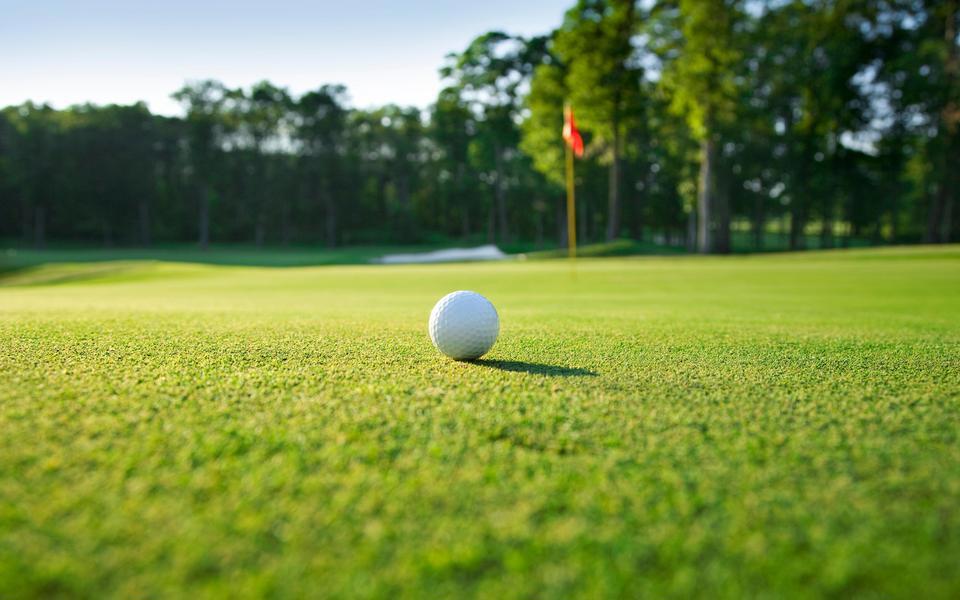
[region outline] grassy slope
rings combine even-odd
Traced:
[[[956,247],[720,259],[678,258],[581,260],[575,270],[561,262],[395,267],[268,269],[153,263],[40,267],[7,277],[0,298],[0,596],[260,595],[265,594],[551,596],[566,593],[662,597],[878,593],[946,597],[960,595],[960,255]],[[485,292],[502,312],[502,336],[487,362],[464,365],[439,358],[426,339],[426,316],[437,297],[459,287]]]
[[[215,246],[206,251],[200,250],[194,246],[178,246],[142,248],[65,247],[42,250],[9,248],[0,250],[0,273],[49,263],[123,261],[174,261],[178,262],[223,265],[281,267],[329,265],[334,264],[364,264],[386,253],[426,251],[436,249],[429,246],[357,246],[331,249],[320,247],[300,247],[263,249],[252,246]]]
[[[275,247],[258,248],[254,246],[234,245],[216,245],[205,251],[200,250],[194,245],[174,245],[143,248],[110,248],[87,246],[65,246],[39,250],[27,248],[5,248],[0,244],[0,274],[51,264],[71,263],[153,261],[239,266],[278,267],[294,267],[359,264],[366,264],[386,254],[425,252],[449,248],[450,244],[442,245],[425,244],[396,246],[351,246],[327,248],[321,246]],[[684,252],[682,248],[625,240],[581,246],[579,255],[587,257],[676,254]],[[566,249],[536,250],[531,244],[517,243],[500,247],[508,254],[524,254],[524,258],[566,258]],[[475,247],[485,242],[462,242],[461,247]]]

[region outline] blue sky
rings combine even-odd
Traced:
[[[245,0],[207,2],[182,0],[126,1],[88,1],[0,0],[0,107],[29,100],[52,103],[56,108],[87,101],[98,103],[146,101],[156,113],[179,114],[179,106],[168,96],[186,80],[214,77],[231,86],[247,85],[264,78],[298,93],[326,83],[342,83],[348,86],[353,106],[364,107],[392,102],[425,106],[435,98],[440,85],[437,72],[446,53],[463,49],[473,37],[493,28],[526,35],[546,32],[560,24],[564,12],[575,0],[392,1],[374,0],[249,2]]]

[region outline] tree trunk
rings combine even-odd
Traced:
[[[646,192],[650,187],[650,183],[649,168],[645,168],[644,172],[648,174],[643,177],[643,188],[637,191],[635,206],[635,213],[633,221],[633,237],[638,241],[643,241],[644,216],[643,212],[645,207],[644,201]],[[644,164],[643,167],[649,167]]]
[[[327,193],[324,198],[325,216],[325,240],[327,248],[334,248],[337,244],[337,214],[336,207],[331,194]]]
[[[871,243],[875,245],[880,245],[883,243],[882,228],[882,220],[879,218],[874,222],[871,234]],[[848,245],[849,236],[843,236],[841,243],[842,247],[846,248]]]
[[[262,178],[256,183],[260,190],[254,190],[256,206],[255,207],[256,213],[254,229],[254,241],[257,248],[261,248],[264,244],[266,235],[266,213],[269,201],[266,182],[267,170],[263,169]]]
[[[924,239],[927,243],[945,243],[950,237],[954,191],[952,181],[955,176],[953,151],[957,146],[955,140],[960,122],[960,108],[955,99],[949,98],[941,110],[938,135],[942,138],[940,162],[940,179],[937,193],[934,198],[928,214],[927,230]],[[944,42],[946,49],[944,72],[945,87],[951,90],[956,89],[956,81],[960,74],[960,59],[956,42],[957,32],[956,27],[957,13],[960,8],[960,0],[948,0],[944,6]]]
[[[951,242],[954,198],[952,194],[947,196],[944,208],[942,226],[940,239],[942,243],[947,244]]]
[[[622,156],[622,125],[624,112],[627,108],[624,96],[618,86],[614,84],[612,88],[614,92],[612,103],[613,112],[611,122],[613,138],[613,153],[609,176],[608,205],[608,217],[606,233],[606,240],[611,241],[621,236],[622,186],[621,164]],[[636,2],[625,2],[627,13],[621,21],[616,34],[617,39],[629,40],[633,34],[633,30],[636,25]],[[624,61],[618,61],[617,66],[615,80],[619,80],[625,73],[626,65]]]
[[[390,218],[390,213],[386,191],[387,185],[387,179],[386,175],[382,174],[377,177],[378,202],[380,207],[381,218],[382,218],[384,222],[388,222]]]
[[[613,138],[613,157],[610,167],[608,185],[608,221],[606,233],[606,240],[611,241],[619,237],[621,228],[621,157],[619,125],[615,123]]]
[[[697,212],[692,210],[688,213],[687,222],[686,241],[686,245],[688,252],[695,252],[697,249]]]
[[[491,205],[489,211],[488,211],[487,228],[486,236],[488,244],[493,244],[495,241],[495,225],[496,217],[495,210],[495,205]],[[496,201],[494,199],[494,204]]]
[[[958,176],[956,166],[960,157],[960,140],[958,140],[958,128],[960,128],[960,105],[955,93],[948,102],[942,117],[945,122],[948,137],[945,152],[945,161],[948,167],[944,172],[944,182],[947,191],[943,211],[943,228],[940,236],[943,243],[950,243],[953,225],[953,211],[956,200]],[[946,12],[946,27],[944,40],[947,45],[947,57],[944,69],[947,87],[955,92],[958,88],[958,78],[960,78],[960,50],[957,43],[957,18],[960,11],[960,0],[950,0]]]
[[[198,244],[200,249],[204,251],[208,249],[210,237],[209,233],[210,215],[210,200],[207,186],[205,184],[200,187],[199,217],[198,232]]]
[[[469,237],[470,233],[470,226],[469,211],[467,207],[463,205],[461,216],[461,236],[465,239]]]
[[[21,198],[20,222],[21,220],[21,236],[23,244],[28,244],[33,240],[34,232],[34,221],[33,206]]]
[[[535,230],[535,247],[539,249],[543,246],[544,230],[544,211],[545,205],[541,203],[540,199],[536,199],[535,203],[537,207],[536,213]]]
[[[111,202],[106,199],[110,196],[107,191],[108,186],[102,175],[98,180],[96,188],[97,195],[105,205],[105,214],[102,215],[100,221],[101,228],[102,244],[105,249],[113,246],[113,239],[112,226],[110,220],[112,215],[110,206]]]
[[[105,218],[101,220],[102,230],[102,237],[103,247],[108,248],[113,247],[113,235],[112,228],[110,224],[108,219]]]
[[[263,212],[261,207],[258,211],[256,219],[254,237],[255,245],[259,248],[263,246],[265,239],[265,228]]]
[[[462,162],[458,162],[456,172],[454,189],[457,195],[454,202],[447,204],[451,206],[459,206],[462,212],[460,221],[461,229],[461,236],[465,239],[470,235],[470,227],[469,208],[466,202],[461,201],[464,196],[463,182],[465,166]]]
[[[797,196],[793,198],[794,203],[791,209],[791,213],[789,239],[789,250],[801,250],[804,246],[803,232],[805,224],[805,219],[803,207],[799,205],[801,201]]]
[[[403,212],[407,212],[410,208],[410,195],[408,178],[403,175],[397,178],[397,192],[399,203]]]
[[[760,194],[756,194],[754,201],[753,228],[753,243],[755,251],[762,251],[764,244],[765,208],[764,197]]]
[[[146,197],[142,196],[139,200],[138,205],[139,239],[141,245],[146,247],[151,245],[151,232],[149,203]]]
[[[698,188],[697,245],[698,252],[702,254],[711,253],[714,248],[711,227],[712,223],[715,191],[715,173],[714,175],[716,149],[714,140],[708,135],[701,143],[701,155]]]
[[[504,243],[508,242],[508,228],[506,206],[506,181],[502,155],[498,145],[495,150],[496,179],[495,190],[500,242]]]
[[[281,206],[281,244],[285,247],[289,247],[291,240],[291,232],[290,211],[289,200],[283,200]]]
[[[794,251],[803,249],[805,245],[804,231],[806,224],[808,199],[811,195],[808,174],[808,165],[812,154],[809,136],[801,136],[800,141],[800,147],[793,161],[797,164],[796,179],[797,184],[795,192],[791,197],[790,210],[789,250]]]
[[[820,248],[829,248],[833,246],[832,232],[833,224],[832,215],[825,211],[821,225],[820,238]]]
[[[941,218],[943,195],[941,191],[942,187],[942,182],[937,192],[932,195],[927,213],[927,225],[923,239],[924,243],[930,244],[939,242],[939,225]]]
[[[898,211],[895,206],[891,208],[889,214],[890,230],[889,239],[892,243],[896,243],[899,235],[898,216]],[[894,198],[900,198],[899,192],[897,192]],[[848,238],[850,237],[848,233]]]
[[[637,241],[643,241],[644,237],[644,224],[643,215],[644,201],[643,193],[639,193],[635,205],[636,214],[634,215],[633,236]]]
[[[33,234],[35,248],[42,249],[46,246],[46,237],[45,233],[46,227],[46,221],[45,208],[41,205],[34,205]]]
[[[728,182],[726,177],[721,178],[714,167],[714,187],[715,191],[713,216],[715,221],[714,242],[714,252],[724,254],[731,252],[731,236],[730,227],[731,221]]]

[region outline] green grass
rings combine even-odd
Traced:
[[[0,597],[563,597],[958,597],[960,587],[960,247],[718,258],[678,257],[400,267],[346,266],[285,269],[132,262],[36,266],[7,275],[0,295]],[[439,357],[426,336],[426,315],[440,295],[461,287],[487,294],[502,314],[501,338],[486,361],[459,364]]]
[[[0,239],[0,274],[53,263],[77,263],[127,261],[158,261],[237,266],[292,267],[369,264],[372,260],[386,254],[424,252],[452,247],[473,247],[490,243],[482,238],[460,241],[449,241],[409,245],[357,245],[332,248],[315,245],[257,247],[243,244],[214,244],[207,250],[201,250],[194,244],[161,244],[148,247],[107,247],[84,244],[57,244],[45,249],[24,248]],[[583,244],[577,249],[580,258],[676,255],[688,252],[684,246],[659,244],[647,239],[643,241],[623,238],[608,242]],[[540,248],[534,243],[519,241],[497,245],[505,252],[526,259],[544,259],[567,258],[567,248],[557,248],[553,241]],[[733,252],[738,253],[758,253],[750,232],[733,232]],[[782,252],[788,249],[787,234],[767,233],[762,252]],[[867,245],[868,241],[860,239],[837,240],[835,244],[839,247],[845,245],[855,248]],[[815,250],[820,248],[820,236],[805,236],[804,248]],[[654,233],[648,232],[645,237],[651,238]]]
[[[386,253],[431,251],[437,246],[354,246],[330,249],[321,247],[281,247],[259,248],[254,246],[234,245],[213,246],[205,252],[194,245],[172,245],[143,248],[111,248],[84,246],[72,247],[55,247],[43,250],[14,248],[0,249],[0,272],[32,267],[50,263],[152,260],[221,265],[279,267],[294,267],[345,264],[364,264]]]
[[[651,242],[640,242],[628,239],[618,239],[613,241],[582,246],[577,249],[577,256],[581,258],[589,258],[644,255],[675,255],[685,253],[685,248],[674,246],[658,245]],[[568,257],[568,250],[564,248],[528,252],[525,257],[533,259],[541,259],[564,258]]]
[[[76,245],[57,246],[42,250],[0,246],[0,274],[53,263],[69,263],[155,261],[239,266],[292,267],[331,265],[368,264],[373,260],[386,254],[426,252],[451,247],[473,247],[489,243],[481,240],[471,242],[396,246],[349,246],[334,248],[325,248],[321,246],[279,247],[274,246],[261,248],[242,245],[215,245],[204,251],[193,245],[170,245],[164,246],[116,248]],[[579,249],[580,257],[597,257],[672,254],[683,253],[683,248],[656,245],[652,243],[623,239],[608,243],[588,244]],[[538,259],[549,258],[566,258],[566,248],[539,250],[531,243],[514,243],[499,246],[509,254],[522,254],[524,258]]]

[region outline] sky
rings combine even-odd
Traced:
[[[180,114],[180,106],[168,96],[187,81],[214,78],[232,87],[249,85],[265,78],[298,94],[330,82],[347,85],[353,107],[363,108],[391,103],[424,107],[433,101],[441,86],[438,71],[447,53],[464,49],[473,37],[493,29],[524,35],[545,33],[559,25],[565,11],[575,0],[407,0],[273,1],[131,0],[0,0],[0,97],[0,107],[27,101],[46,102],[58,108],[84,102],[124,104],[144,100],[155,113]]]

